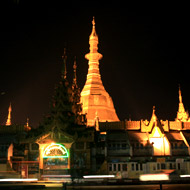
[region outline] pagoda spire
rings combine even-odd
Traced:
[[[176,121],[186,122],[190,120],[188,112],[185,111],[184,105],[182,101],[182,95],[180,85],[179,86],[179,105],[177,114]]]
[[[94,42],[96,41],[98,45],[98,36],[95,29],[95,17],[93,17],[92,24],[92,31],[89,38],[89,43],[90,45]],[[97,52],[98,48],[99,47],[94,47],[94,50],[92,46],[90,46],[90,51],[93,52]]]
[[[76,60],[76,55],[74,59],[73,70],[73,76],[72,91],[72,110],[75,115],[75,123],[76,123],[80,124],[82,121],[81,113],[82,109],[82,106],[80,102],[80,89],[77,84],[77,78],[76,71],[77,67]]]
[[[180,84],[179,86],[179,103],[182,103],[182,97],[181,93]]]
[[[95,25],[95,17],[93,17],[92,24],[92,31],[89,37],[89,42],[90,48],[89,46],[90,53],[86,54],[85,57],[87,60],[92,61],[97,61],[101,59],[103,57],[102,54],[98,53],[98,42],[99,44],[98,36],[96,32]]]
[[[101,77],[99,69],[99,61],[103,56],[98,51],[98,44],[99,42],[95,27],[95,19],[93,16],[92,25],[92,31],[89,37],[89,48],[90,52],[85,55],[85,57],[88,61],[88,65],[89,65],[87,77],[86,82],[81,93],[82,113],[83,114],[87,114],[87,125],[90,126],[94,126],[96,116],[97,114],[100,122],[109,121],[119,121],[119,120],[115,111],[115,110],[112,99],[107,92],[104,87],[102,83]]]
[[[77,80],[76,71],[77,67],[76,60],[76,55],[74,59],[73,70],[73,81],[72,88],[77,87],[75,88],[79,87],[77,85]]]
[[[6,122],[6,126],[10,126],[11,124],[11,113],[12,111],[11,102],[8,109],[8,117]]]
[[[64,48],[64,53],[62,57],[63,61],[63,67],[62,65],[61,75],[62,79],[66,79],[67,75],[66,62],[67,61],[66,48]]]

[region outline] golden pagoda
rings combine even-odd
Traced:
[[[99,60],[103,57],[101,56],[103,55],[98,52],[98,36],[95,29],[95,20],[93,16],[92,27],[92,32],[90,36],[89,37],[90,51],[89,53],[85,55],[85,57],[88,61],[89,66],[88,70],[87,79],[84,87],[81,93],[82,112],[83,114],[87,114],[87,125],[90,126],[94,126],[96,118],[98,117],[100,121],[104,122],[105,121],[119,121],[113,103],[112,99],[106,91],[102,83],[101,77],[99,69]]]
[[[190,121],[189,115],[187,111],[186,113],[182,100],[181,90],[179,86],[179,108],[178,109],[176,121],[186,122]]]

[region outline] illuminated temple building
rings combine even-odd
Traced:
[[[37,177],[45,180],[47,175],[58,174],[70,174],[74,177],[80,177],[85,174],[114,174],[123,178],[138,178],[140,174],[153,173],[163,170],[173,169],[180,174],[190,174],[190,118],[188,113],[185,109],[182,100],[182,94],[179,87],[179,106],[176,117],[174,121],[160,120],[156,114],[156,108],[153,106],[152,115],[149,120],[145,120],[133,121],[129,120],[119,121],[112,99],[106,91],[102,83],[99,68],[99,60],[103,57],[98,51],[98,37],[95,28],[95,21],[93,17],[92,26],[92,32],[89,38],[90,52],[84,56],[88,61],[89,67],[86,82],[81,92],[77,84],[77,78],[76,71],[77,67],[75,59],[73,66],[73,80],[70,86],[67,79],[66,60],[67,60],[66,51],[64,51],[60,82],[56,88],[49,114],[46,116],[37,129],[30,128],[28,121],[26,125],[15,125],[11,118],[11,113],[12,109],[10,104],[8,111],[7,122],[0,126],[0,168],[11,172],[15,171],[15,175],[19,175],[24,178],[31,177]]]
[[[134,121],[127,120],[118,122],[99,122],[98,124],[101,132],[106,132],[105,143],[106,150],[105,153],[107,169],[107,173],[111,174],[115,174],[119,172],[125,177],[134,178],[138,178],[140,174],[147,173],[154,173],[158,171],[169,169],[175,169],[178,173],[183,174],[190,173],[190,128],[189,115],[185,110],[183,105],[182,100],[181,90],[179,88],[179,107],[175,121],[167,121],[159,120],[156,115],[154,106],[150,121],[146,120]]]

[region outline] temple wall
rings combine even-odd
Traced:
[[[126,130],[140,130],[140,128],[141,122],[139,121],[129,121],[125,120],[125,124]]]
[[[182,128],[182,123],[180,122],[173,121],[169,121],[169,126],[170,130],[181,130]]]

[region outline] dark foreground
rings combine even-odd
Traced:
[[[109,190],[123,189],[130,190],[153,190],[158,190],[160,189],[160,185],[158,184],[153,184],[129,185],[97,185],[99,186],[91,185],[67,185],[66,187],[60,183],[50,184],[52,183],[46,184],[48,183],[42,183],[36,184],[28,183],[12,183],[10,184],[0,184],[0,189],[7,189],[5,190],[14,189],[21,189],[40,190],[48,189],[57,190],[67,190],[76,189],[84,190],[91,189],[102,190],[100,189]],[[189,190],[190,188],[190,184],[163,184],[161,188],[163,189],[161,190]]]

